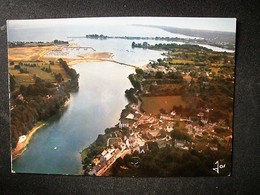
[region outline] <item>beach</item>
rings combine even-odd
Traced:
[[[26,149],[26,148],[33,136],[36,132],[47,124],[47,122],[42,122],[40,121],[35,124],[35,126],[24,136],[26,137],[22,142],[18,142],[15,148],[13,149],[12,150],[12,160],[14,160],[20,156]],[[66,108],[69,104],[71,100],[71,98],[69,98],[64,104],[62,108],[62,109]]]
[[[18,142],[16,146],[12,151],[12,160],[14,160],[22,154],[26,149],[26,147],[29,143],[31,139],[34,134],[35,133],[41,128],[45,125],[47,124],[43,122],[39,122],[37,123],[36,123],[35,127],[32,128],[26,135],[26,139],[22,142]]]

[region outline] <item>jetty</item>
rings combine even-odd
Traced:
[[[118,61],[106,59],[105,61],[108,61],[116,63],[122,65],[131,67],[136,68],[138,68],[138,66],[124,63]]]
[[[65,48],[74,49],[82,49],[86,50],[90,49],[94,51],[96,51],[93,47],[89,47],[77,46],[69,46]]]

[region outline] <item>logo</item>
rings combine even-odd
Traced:
[[[220,164],[219,161],[216,161],[215,165],[217,166],[214,168],[213,167],[214,172],[215,170],[218,175],[220,170],[221,169],[225,168],[225,164]]]

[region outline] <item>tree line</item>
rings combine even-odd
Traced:
[[[47,120],[52,116],[59,113],[61,109],[66,101],[70,96],[69,92],[73,91],[78,89],[78,80],[79,76],[74,69],[68,67],[67,63],[61,59],[59,61],[62,66],[71,79],[67,82],[65,82],[60,73],[55,74],[55,77],[59,84],[60,85],[43,80],[37,76],[35,79],[35,83],[28,86],[21,84],[18,89],[15,88],[18,83],[16,83],[14,76],[10,75],[10,83],[11,97],[10,99],[12,108],[11,111],[11,121],[12,143],[12,147],[15,148],[20,136],[28,133],[34,126],[38,121],[42,121]]]

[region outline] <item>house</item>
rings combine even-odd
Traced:
[[[87,173],[90,175],[97,175],[98,171],[100,171],[103,167],[101,163],[100,163],[96,165]]]
[[[131,113],[129,114],[124,118],[132,120],[134,119],[134,114]]]
[[[208,120],[209,119],[201,119],[201,121],[204,125],[207,124]]]
[[[186,143],[186,141],[184,140],[176,140],[175,138],[175,145],[173,145],[177,148],[183,148]]]
[[[88,174],[92,176],[92,175],[96,175],[98,171],[98,169],[97,165],[93,167],[88,173]]]
[[[126,144],[122,143],[120,146],[122,152],[123,151],[126,149]]]
[[[19,94],[16,99],[23,101],[24,101],[24,98],[22,94]]]
[[[170,132],[174,130],[174,123],[173,122],[169,122],[166,126],[164,130],[168,132]]]
[[[196,115],[199,117],[203,117],[204,115],[205,114],[201,112]]]
[[[149,133],[148,134],[152,137],[154,138],[160,136],[161,134],[160,130],[149,130]]]
[[[159,148],[160,149],[166,147],[168,143],[166,140],[159,140],[157,141],[156,141]]]
[[[170,115],[175,116],[176,115],[176,111],[173,110],[170,114]]]
[[[21,143],[25,141],[26,139],[26,135],[23,135],[19,137],[19,139],[18,143]]]
[[[105,150],[100,154],[103,156],[106,154],[107,154],[107,152],[109,151]]]
[[[165,129],[165,131],[170,132],[174,130],[175,129],[171,126],[169,126],[167,125]]]
[[[130,148],[130,144],[129,139],[126,139],[125,145],[129,148]]]
[[[100,162],[102,163],[103,162],[107,163],[111,160],[114,155],[115,149],[109,149],[107,153],[105,155],[100,157]]]
[[[173,120],[171,116],[163,114],[161,114],[160,119],[163,120]]]
[[[122,128],[120,129],[125,128],[129,127],[129,125],[128,120],[124,119],[121,119],[119,123],[119,128]]]
[[[210,147],[210,150],[214,151],[218,151],[218,147]]]

